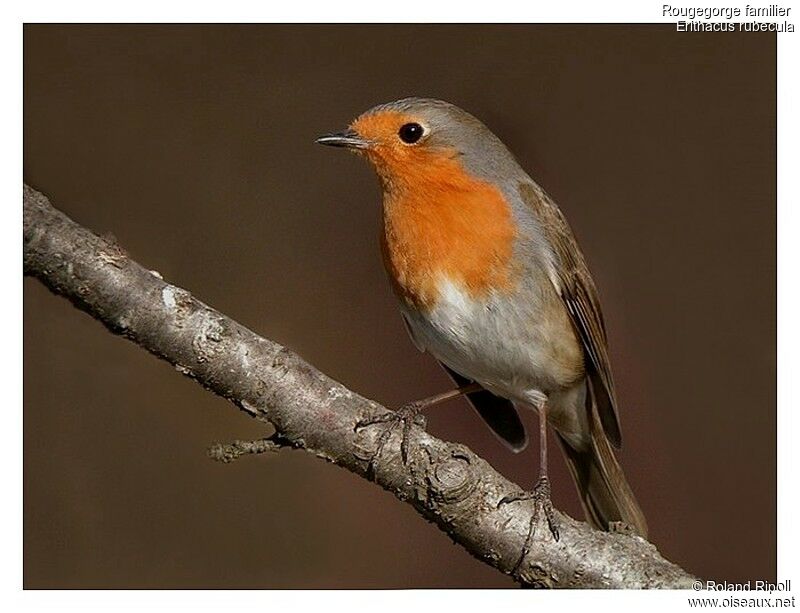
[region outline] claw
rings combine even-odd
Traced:
[[[419,413],[421,407],[416,403],[411,403],[402,407],[395,412],[387,412],[377,416],[360,420],[355,424],[354,431],[358,431],[371,425],[388,424],[379,437],[374,451],[370,457],[367,469],[367,474],[370,479],[374,479],[375,473],[375,463],[383,448],[396,427],[402,423],[401,458],[404,465],[408,463],[410,447],[410,436],[412,427],[416,425],[424,427],[424,418]]]
[[[544,512],[549,531],[556,542],[560,539],[558,525],[550,496],[550,487],[548,478],[543,475],[537,482],[531,492],[520,492],[503,497],[497,504],[497,508],[510,503],[530,500],[534,500],[534,510],[530,522],[528,531],[520,557],[513,570],[513,574],[517,574],[522,564],[529,553],[536,527],[539,522],[541,512]]]
[[[519,493],[509,495],[504,497],[497,503],[496,508],[500,509],[500,507],[510,503],[529,499],[533,496],[529,493],[525,492],[517,492]]]
[[[354,430],[356,432],[368,426],[391,421],[396,419],[396,414],[392,412],[387,412],[380,415],[359,420],[355,425]]]

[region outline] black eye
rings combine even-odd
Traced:
[[[408,144],[413,144],[420,140],[424,133],[423,127],[417,123],[408,123],[401,126],[398,135],[402,141]]]

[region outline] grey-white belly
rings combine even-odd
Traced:
[[[467,292],[447,279],[439,283],[440,294],[436,306],[425,314],[411,309],[403,309],[415,343],[457,372],[478,382],[488,389],[513,400],[530,403],[537,392],[547,395],[559,391],[572,376],[565,374],[563,365],[571,350],[570,341],[574,344],[574,338],[564,339],[564,335],[574,335],[570,327],[564,328],[565,317],[553,317],[550,298],[533,291],[518,291],[513,294],[491,294],[484,298],[474,299]]]
[[[477,300],[450,281],[441,281],[439,301],[431,311],[424,313],[401,306],[413,340],[420,349],[430,353],[456,372],[477,382],[497,395],[511,400],[516,404],[537,409],[546,401],[548,420],[577,449],[586,443],[589,430],[585,407],[586,389],[583,366],[583,354],[563,306],[555,292],[547,294],[549,287],[541,284],[525,287],[512,294],[492,295]]]

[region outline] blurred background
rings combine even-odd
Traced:
[[[316,135],[343,127],[373,104],[411,95],[439,97],[465,107],[493,129],[565,211],[590,262],[603,302],[620,400],[624,442],[620,459],[648,517],[652,540],[666,557],[699,575],[719,580],[776,579],[776,35],[676,33],[673,26],[377,26],[191,26],[27,25],[24,31],[24,179],[77,221],[100,233],[112,232],[132,257],[264,336],[278,340],[357,392],[393,407],[446,389],[449,380],[430,357],[418,353],[405,335],[379,256],[380,203],[377,182],[364,161],[312,144]],[[309,588],[514,587],[514,582],[474,559],[413,511],[376,486],[300,451],[220,465],[205,457],[209,443],[263,435],[260,425],[45,290],[36,280],[24,280],[24,583],[27,588]],[[464,442],[518,484],[532,485],[537,472],[536,440],[522,456],[508,453],[463,400],[430,411],[429,430],[442,438]],[[551,470],[556,507],[581,517],[572,483],[560,457]]]

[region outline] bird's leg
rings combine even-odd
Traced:
[[[395,411],[390,411],[380,415],[360,420],[356,424],[355,429],[359,430],[365,427],[378,424],[388,424],[378,439],[375,451],[371,456],[368,468],[368,474],[374,475],[374,463],[394,430],[398,425],[402,424],[401,457],[404,464],[408,462],[410,433],[412,427],[423,410],[451,399],[484,389],[477,383],[470,383],[460,387],[416,401],[405,404]]]
[[[557,542],[559,538],[559,533],[551,498],[550,485],[548,475],[547,430],[547,416],[546,401],[538,408],[540,444],[540,457],[539,476],[531,492],[521,492],[504,497],[498,502],[497,507],[513,502],[529,500],[534,500],[534,510],[529,525],[527,534],[520,557],[512,572],[516,574],[525,558],[529,553],[536,527],[539,522],[541,513],[543,512],[551,535]]]

